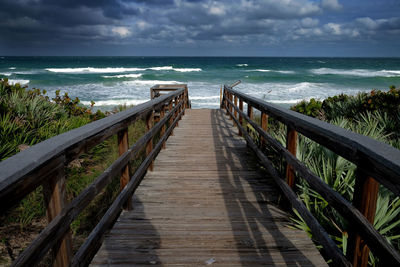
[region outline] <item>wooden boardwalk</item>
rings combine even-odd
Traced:
[[[133,211],[123,212],[111,231],[107,235],[101,247],[92,262],[92,266],[173,265],[185,266],[202,265],[240,266],[263,265],[327,266],[325,262],[305,232],[289,228],[288,215],[276,206],[277,189],[267,175],[254,164],[255,160],[247,147],[243,139],[237,136],[237,131],[221,110],[202,110],[187,110],[185,115],[166,144],[166,149],[161,151],[154,164],[154,171],[148,172],[135,194],[133,200]]]

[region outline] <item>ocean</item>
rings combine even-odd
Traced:
[[[83,104],[89,105],[92,100],[96,102],[95,107],[106,110],[120,104],[134,105],[150,100],[150,86],[162,83],[184,83],[188,84],[192,108],[219,108],[220,87],[224,84],[231,84],[238,80],[242,81],[235,89],[266,101],[288,107],[304,99],[316,98],[322,100],[327,97],[342,93],[349,94],[375,89],[388,90],[390,84],[400,88],[400,58],[286,58],[274,57],[270,58],[256,57],[7,57],[0,57],[0,78],[8,78],[10,82],[25,84],[30,88],[38,88],[47,90],[50,97],[54,97],[55,91],[67,92],[72,97],[78,97]]]

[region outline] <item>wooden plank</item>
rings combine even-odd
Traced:
[[[263,265],[284,265],[327,266],[312,242],[303,231],[289,228],[288,215],[275,204],[278,198],[276,187],[269,176],[254,164],[254,157],[248,153],[244,140],[240,139],[228,143],[231,138],[237,138],[231,121],[218,110],[186,110],[186,115],[181,119],[180,128],[175,130],[175,136],[167,140],[167,148],[161,151],[154,163],[154,171],[147,173],[135,194],[133,201],[134,210],[127,212],[123,212],[112,229],[106,236],[100,249],[91,263],[92,266],[115,266],[119,264],[134,265],[177,265],[190,266],[202,264],[213,257],[216,261],[213,265],[232,266]],[[202,129],[202,134],[196,135],[193,131],[193,124]],[[230,134],[220,135],[221,129]],[[213,143],[220,144],[218,149],[214,148]],[[204,136],[208,131],[208,138],[203,142]]]

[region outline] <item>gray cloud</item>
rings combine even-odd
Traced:
[[[260,45],[285,45],[288,41],[301,44],[315,42],[319,44],[328,43],[359,42],[365,40],[375,40],[379,42],[383,35],[395,42],[399,40],[400,26],[400,19],[395,11],[388,10],[381,4],[386,16],[381,17],[375,12],[373,17],[367,14],[357,14],[345,8],[347,2],[335,0],[286,0],[282,1],[270,0],[104,0],[58,0],[0,0],[0,18],[0,35],[8,38],[0,38],[0,47],[11,47],[17,41],[26,43],[25,47],[55,46],[73,42],[74,46],[85,45],[121,45],[161,47],[212,47]],[[351,0],[356,3],[363,4],[362,0]],[[388,12],[393,12],[393,16],[387,17]],[[372,7],[364,6],[372,11]]]

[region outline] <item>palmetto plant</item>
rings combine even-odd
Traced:
[[[335,191],[339,193],[349,201],[352,201],[354,189],[356,166],[333,152],[303,136],[299,136],[299,142],[297,156],[310,170],[318,176]],[[316,192],[303,180],[300,178],[297,187],[299,196],[303,201],[307,207],[343,250],[346,254],[347,240],[347,232],[348,226],[346,221]],[[374,226],[389,242],[398,248],[400,237],[400,199],[396,197],[389,191],[382,187],[379,192]],[[387,115],[379,112],[368,112],[357,116],[351,121],[342,117],[336,118],[330,122],[334,124],[381,141],[390,143],[389,139],[392,134],[387,134],[386,129],[385,119]],[[296,211],[295,213],[297,218],[293,218],[295,227],[305,230],[310,233],[308,228]],[[370,253],[370,265],[376,265],[379,261]]]

